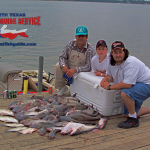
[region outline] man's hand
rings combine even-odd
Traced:
[[[63,72],[65,73],[69,70],[67,66],[63,66],[62,69]]]
[[[110,85],[109,82],[105,81],[104,80],[103,85],[102,87],[107,90],[109,90],[106,88]]]
[[[102,79],[100,83],[101,87],[104,87],[104,82],[106,81],[106,77]]]
[[[66,74],[68,77],[72,77],[75,73],[75,68],[72,68],[68,70]]]
[[[101,87],[102,87],[107,90],[107,87],[110,85],[108,81],[107,82],[107,77],[109,76],[105,77],[104,77],[100,83]]]

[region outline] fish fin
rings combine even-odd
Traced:
[[[71,97],[76,97],[77,93],[76,93]]]
[[[97,108],[96,107],[96,111],[99,112]]]
[[[58,113],[58,112],[55,108],[54,111]]]
[[[87,117],[82,114],[79,114],[79,116],[83,116],[81,117],[85,118]]]
[[[101,114],[100,115],[100,119],[103,118],[105,117]]]
[[[75,111],[75,105],[73,108],[73,111]]]
[[[88,106],[87,110],[90,110],[90,106]]]
[[[74,134],[77,130],[78,129],[74,130],[70,133],[70,135],[74,135]]]
[[[69,97],[67,100],[67,103],[71,103],[69,101]]]

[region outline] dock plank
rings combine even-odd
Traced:
[[[145,147],[141,146],[140,148],[134,149],[137,150],[149,150],[150,149],[150,145],[146,145],[148,146],[143,146]]]
[[[133,149],[133,145],[131,148],[132,142],[139,140],[144,136],[145,138],[149,139],[150,136],[148,132],[141,133],[141,132],[138,134],[134,134],[133,136],[125,131],[123,131],[125,132],[118,135],[115,134],[115,136],[113,135],[103,136],[95,139],[91,139],[87,141],[82,141],[78,142],[74,141],[74,144],[71,143],[69,144],[57,146],[57,149],[64,149],[68,148],[73,149],[80,149],[84,150],[89,149],[110,149],[114,150],[127,149]],[[140,145],[136,145],[137,147]],[[147,144],[148,140],[146,143]],[[145,145],[144,143],[143,146]],[[125,146],[126,145],[128,146]]]
[[[14,149],[9,142],[9,144],[1,144],[0,142],[0,149],[3,150],[7,150]]]
[[[98,132],[100,133],[95,133],[91,132],[75,136],[70,136],[70,138],[65,139],[65,138],[53,141],[54,142],[49,141],[41,144],[41,142],[39,145],[39,143],[32,145],[32,148],[34,150],[39,149],[37,148],[41,147],[45,149],[47,148],[64,149],[68,148],[75,149],[88,149],[90,146],[95,147],[95,146],[99,148],[98,146],[100,143],[101,147],[103,145],[101,144],[109,146],[105,143],[111,143],[108,145],[112,145],[108,148],[109,150],[116,139],[116,141],[118,140],[126,138],[131,137],[131,135],[135,135],[139,137],[139,139],[142,134],[145,134],[145,132],[149,132],[150,131],[149,126],[148,127],[146,122],[143,126],[142,124],[142,130],[138,129],[138,130],[134,128],[133,130],[127,130],[121,131],[123,130],[119,128],[119,130],[114,129],[113,132],[110,132],[109,130]],[[28,147],[21,148],[23,149],[27,149],[31,146],[26,146]],[[121,143],[115,142],[116,143],[115,147],[119,144]],[[52,145],[48,145],[48,143],[52,143],[50,144]],[[128,140],[124,141],[127,142],[128,142]],[[102,147],[102,149],[104,148],[106,147]],[[62,136],[65,137],[65,136],[66,135]],[[149,136],[148,133],[147,135]],[[131,140],[130,138],[129,140]],[[57,144],[57,148],[56,147]],[[56,137],[57,139],[57,136]]]
[[[146,145],[150,145],[150,142],[149,137],[145,137],[147,138],[143,138],[141,141],[141,139],[126,143],[116,146],[112,147],[110,147],[107,149],[105,150],[115,150],[113,149],[118,150],[122,149],[121,150],[127,149],[130,150],[131,149],[135,149],[139,147],[142,147],[142,149],[143,150],[143,147]],[[150,148],[150,147],[146,146],[145,148],[148,147],[146,148]]]

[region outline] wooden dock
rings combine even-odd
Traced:
[[[49,133],[41,137],[37,131],[31,134],[22,135],[16,132],[9,132],[5,133],[6,130],[10,129],[10,127],[6,127],[2,126],[0,128],[0,150],[7,150],[5,149],[12,150],[46,150],[101,150],[99,149],[105,150],[103,149],[110,150],[131,150],[129,149],[143,150],[150,149],[150,115],[147,115],[143,116],[139,119],[140,123],[140,126],[136,128],[126,129],[122,129],[117,126],[120,121],[127,120],[122,116],[124,115],[119,115],[115,116],[110,116],[106,126],[103,130],[101,130],[97,133],[91,131],[83,134],[73,136],[67,135],[62,135],[59,133],[56,134],[56,138],[52,139],[47,138]],[[9,104],[16,99],[7,99],[3,100],[1,96],[0,102],[0,106],[1,110],[3,108],[7,109]],[[20,96],[19,97],[23,98],[32,96],[31,93],[30,95]],[[50,94],[46,93],[42,94],[45,97],[50,96]],[[4,124],[4,122],[0,122],[0,124]]]

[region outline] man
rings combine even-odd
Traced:
[[[91,58],[95,55],[95,51],[93,47],[89,44],[87,40],[88,38],[88,31],[86,27],[84,26],[80,26],[76,28],[76,32],[75,39],[70,41],[65,47],[62,53],[59,57],[59,62],[56,64],[55,69],[55,88],[58,89],[59,89],[58,94],[59,95],[63,95],[68,89],[66,85],[66,81],[63,77],[64,72],[68,78],[71,78],[75,73],[84,72],[90,72],[91,70]]]
[[[120,123],[117,125],[121,128],[125,128],[138,127],[139,125],[139,119],[138,121],[139,116],[146,114],[150,112],[148,108],[141,107],[144,100],[146,100],[149,96],[150,98],[150,69],[142,62],[138,59],[133,56],[130,56],[128,50],[124,48],[126,47],[124,45],[121,41],[117,41],[112,44],[111,48],[112,50],[110,56],[110,64],[109,64],[106,77],[101,81],[101,85],[104,89],[111,90],[121,90],[121,97],[124,104],[124,116],[129,118],[127,120]],[[113,82],[112,81],[116,84],[110,86],[109,82]]]

